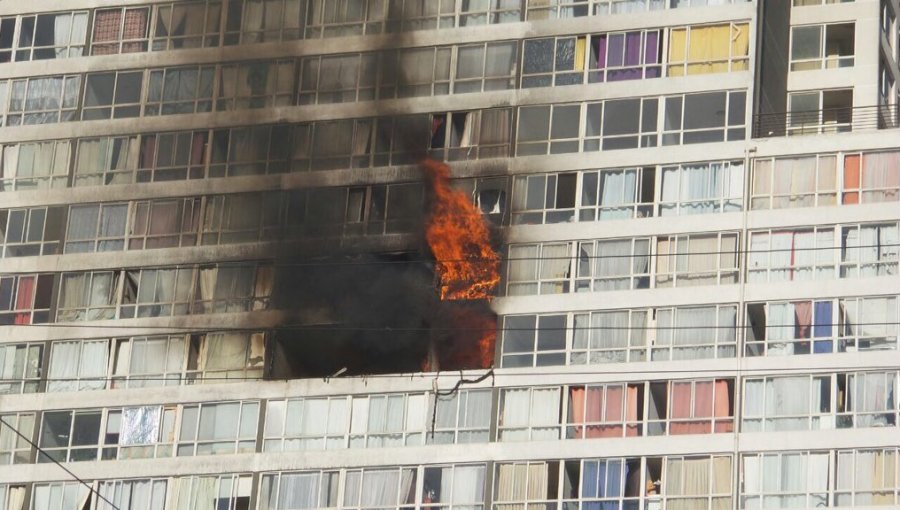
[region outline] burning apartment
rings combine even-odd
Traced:
[[[900,507],[898,432],[900,377],[900,189],[898,0],[52,0],[0,2],[0,510],[297,510],[301,509],[620,510],[713,510]]]

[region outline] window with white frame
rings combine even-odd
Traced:
[[[232,0],[228,1],[223,41],[225,45],[271,42],[296,40],[302,37],[303,30],[306,24],[307,4],[304,0]]]
[[[490,389],[455,390],[451,395],[437,394],[432,394],[430,398],[428,415],[435,417],[433,427],[428,427],[426,438],[427,444],[450,444],[485,443],[489,441],[489,433],[491,417],[492,393]]]
[[[21,413],[8,413],[0,414],[3,423],[0,423],[0,466],[31,463],[32,457],[30,439],[34,436],[35,420],[35,413]],[[15,433],[16,431],[25,438]]]
[[[525,106],[518,109],[517,147],[516,151],[518,156],[571,153],[579,151],[579,143],[581,111],[581,104],[559,104],[555,105]]]
[[[144,115],[149,116],[199,113],[212,111],[213,85],[215,70],[215,66],[192,66],[188,67],[176,67],[150,70],[146,102],[144,106]]]
[[[95,508],[106,510],[110,503],[118,508],[131,508],[137,510],[161,510],[165,508],[167,479],[130,479],[126,480],[113,480],[101,481],[97,483],[98,500]],[[99,495],[110,502],[99,500]]]
[[[654,215],[654,206],[656,183],[656,167],[646,167],[582,172],[580,181],[581,189],[577,197],[578,221],[587,221],[649,217]]]
[[[138,167],[140,151],[137,135],[127,137],[107,137],[78,139],[74,168],[73,187],[121,184],[133,183],[135,171]]]
[[[259,401],[204,403],[181,406],[181,420],[176,449],[176,456],[183,456],[246,453],[255,451],[259,406]]]
[[[194,279],[196,271],[195,267],[167,267],[165,268],[148,268],[137,270],[129,270],[124,272],[123,285],[119,310],[119,318],[125,318],[162,317],[176,315],[185,315],[190,313],[191,299],[191,291],[194,286]]]
[[[101,432],[103,428],[103,410],[49,411],[42,413],[38,446],[45,452],[37,458],[37,463],[58,462],[92,461],[100,459],[100,451],[104,442]]]
[[[839,308],[835,307],[833,300],[799,300],[795,301],[776,301],[765,303],[751,303],[747,304],[745,347],[747,356],[771,356],[834,352],[835,342],[835,332],[840,331],[836,319]],[[846,340],[841,340],[839,347],[842,352],[846,350]],[[892,310],[896,316],[896,301]],[[853,313],[854,323],[859,314]],[[887,326],[875,326],[886,329]]]
[[[302,398],[267,401],[263,445],[263,451],[295,451],[337,449],[346,448],[350,421],[350,403],[346,396],[337,397]]]
[[[185,335],[156,335],[158,336],[136,337],[114,340],[114,353],[111,373],[113,378],[109,388],[135,388],[161,386],[178,384],[183,380],[188,348],[188,342]]]
[[[204,178],[204,166],[207,161],[206,148],[209,138],[208,131],[185,131],[187,132],[159,133],[141,136],[140,148],[135,150],[135,145],[130,145],[128,155],[139,154],[136,174],[135,178],[136,182],[153,182]],[[210,177],[224,177],[224,175],[214,175],[210,172]],[[132,143],[137,143],[134,138]]]
[[[150,7],[143,6],[141,7],[117,7],[105,9],[98,9],[94,11],[93,29],[91,40],[91,55],[104,55],[126,53],[144,52],[148,50]]]
[[[64,207],[34,207],[21,209],[0,210],[0,255],[7,258],[27,256],[50,255],[59,253],[62,234],[66,211]]]
[[[895,506],[898,502],[898,493],[900,489],[896,474],[898,470],[897,462],[899,457],[897,448],[876,448],[878,449],[838,450],[835,456],[834,502],[835,506],[851,508],[869,506]]]
[[[421,509],[457,509],[482,510],[484,506],[485,465],[480,463],[475,465],[459,465],[427,466],[423,467],[422,484]]]
[[[732,358],[736,357],[737,327],[737,306],[723,305],[658,308],[656,312],[656,322],[655,337],[651,342],[651,360],[663,360],[705,359],[716,358]]]
[[[511,135],[510,131],[512,115],[511,109],[502,109],[481,110],[435,114],[431,116],[431,134],[428,155],[439,160],[452,161],[482,159],[492,157],[505,157],[508,153]],[[407,146],[404,150],[406,154],[400,154],[401,158],[415,156]]]
[[[309,15],[305,29],[305,38],[311,39],[318,38],[381,33],[384,29],[384,25],[387,14],[385,0],[377,0],[362,2],[358,0],[311,0],[309,7]]]
[[[501,356],[501,366],[506,367],[559,366],[566,364],[567,330],[567,317],[564,313],[559,315],[521,315],[507,316],[503,318],[503,338]]]
[[[837,330],[840,337],[838,344],[838,352],[850,352],[870,350],[896,350],[900,328],[900,311],[898,311],[898,299],[895,295],[874,297],[844,298],[839,300]]]
[[[453,93],[463,93],[515,89],[515,77],[518,61],[518,46],[516,42],[494,42],[469,45],[460,45],[456,50],[456,66],[453,84]]]
[[[57,322],[76,321],[105,320],[115,318],[118,299],[120,273],[116,271],[92,271],[88,272],[78,272],[62,273],[61,279],[56,318]]]
[[[6,126],[45,124],[72,121],[77,119],[78,98],[81,81],[81,75],[59,75],[11,80],[8,106],[0,103],[0,111],[7,111]]]
[[[105,389],[107,385],[106,378],[108,371],[109,349],[109,340],[72,340],[52,342],[50,349],[50,359],[48,373],[47,392],[80,391]]]
[[[645,147],[655,147],[658,143],[658,120],[659,98],[640,98],[609,100],[587,104],[585,112],[584,143],[583,150],[586,152],[604,150],[612,150]]]
[[[807,508],[824,507],[829,505],[829,452],[792,452],[745,454],[742,458],[742,469],[741,508]]]
[[[206,510],[244,510],[249,508],[252,489],[252,474],[224,474],[222,475],[188,476],[177,477],[169,479],[169,492],[173,508],[194,508],[198,502],[209,502],[209,506],[200,506]]]
[[[584,439],[618,437],[630,437],[643,435],[643,425],[638,414],[643,412],[642,384],[609,383],[592,385],[566,387],[568,403],[566,422],[566,439]]]
[[[520,441],[558,439],[560,435],[561,387],[527,387],[525,388],[510,388],[502,389],[500,395],[498,430],[498,441]]]
[[[151,51],[161,51],[186,48],[194,48],[218,46],[219,42],[220,23],[222,4],[222,0],[200,0],[196,1],[186,1],[166,2],[153,5],[153,23],[151,31]]]
[[[299,472],[265,473],[261,477],[259,510],[284,510],[326,508],[339,508],[341,501],[340,484],[342,471],[305,471]]]
[[[425,394],[389,394],[383,395],[356,396],[352,398],[352,407],[350,425],[350,447],[386,447],[422,444],[424,439],[425,423],[428,402]]]
[[[732,504],[733,499],[732,482],[732,467],[731,456],[696,456],[686,457],[670,456],[666,458],[665,473],[665,485],[663,492],[666,502],[666,508],[688,508],[711,509],[729,508]]]
[[[656,287],[670,287],[704,285],[724,285],[737,283],[739,267],[739,234],[726,232],[714,234],[696,234],[662,237],[657,239],[656,254]]]
[[[129,207],[128,203],[105,203],[101,204],[75,205],[70,206],[66,231],[65,253],[85,253],[123,250],[125,246],[126,229]]]
[[[627,238],[611,240],[585,241],[578,242],[577,251],[577,268],[574,287],[576,292],[590,292],[650,288],[650,254],[651,240],[647,238]]]
[[[572,346],[568,361],[570,365],[643,361],[647,360],[647,352],[648,342],[651,337],[650,329],[653,318],[652,310],[644,309],[616,310],[574,314]]]
[[[344,235],[374,235],[404,233],[413,231],[418,224],[424,201],[424,189],[419,183],[400,183],[389,185],[358,187],[346,189],[346,213],[342,219]],[[307,199],[305,213],[315,212],[308,207],[316,202],[314,195],[324,190],[310,190]],[[294,213],[289,211],[288,221],[296,220]]]
[[[821,25],[791,26],[791,47],[790,70],[795,71],[852,67],[854,63],[855,43],[855,23],[832,23]]]
[[[20,274],[18,275],[0,276],[0,325],[21,325],[45,323],[49,322],[49,312],[53,287],[53,274]]]
[[[667,69],[667,76],[685,76],[714,73],[745,71],[749,69],[750,28],[748,23],[730,23],[692,26],[669,29]]]
[[[897,372],[863,372],[844,374],[837,374],[838,399],[837,414],[837,428],[890,427],[897,426],[898,405],[895,396],[898,383]]]
[[[833,414],[832,395],[833,382],[831,374],[819,375],[772,376],[759,378],[749,377],[744,380],[743,407],[741,431],[748,432],[803,430],[819,430],[835,428],[835,418]]]
[[[27,343],[15,344],[10,343],[0,346],[0,381],[0,394],[34,393],[38,391],[41,376],[43,372],[43,355],[44,345],[39,343]]]
[[[216,111],[227,111],[247,109],[270,108],[293,105],[296,75],[296,65],[293,59],[257,61],[219,66],[219,77],[218,92],[216,96]]]
[[[416,0],[396,0],[389,4],[388,11],[389,15],[385,31],[391,33],[418,30],[429,30],[447,28],[452,28],[455,23],[455,10],[456,2],[452,0],[433,0],[427,3]]]
[[[674,166],[666,166],[661,169],[661,179],[659,205],[659,215],[664,216],[742,211],[744,174],[744,165],[742,161],[718,162],[686,164]]]
[[[648,426],[650,434],[663,433],[671,435],[724,433],[733,433],[735,424],[734,379],[670,381],[667,388],[668,398],[667,413],[654,419],[653,413],[659,410],[652,402]],[[650,383],[651,400],[655,397],[660,383]],[[659,423],[659,418],[666,418],[666,423]]]
[[[89,11],[82,10],[19,16],[11,16],[0,18],[0,62],[23,61],[81,57],[85,49]]]
[[[897,201],[900,197],[900,152],[873,152],[858,154],[849,154],[844,156],[843,183],[843,192],[841,203],[850,204]]]
[[[896,222],[885,224],[865,224],[846,226],[841,226],[841,278],[847,278],[897,275],[900,259],[900,231]]]
[[[129,218],[128,231],[128,242],[127,249],[136,250],[185,246],[195,246],[197,242],[197,234],[199,225],[201,198],[188,198],[186,199],[164,199],[140,201],[132,203],[132,213]]]
[[[572,243],[563,242],[561,243],[550,243],[511,245],[509,249],[507,280],[507,295],[548,294],[557,294],[571,292],[570,280],[572,276]]]
[[[675,145],[742,140],[746,137],[746,91],[734,91],[726,92],[720,91],[670,96],[665,98],[665,119],[662,145]]]
[[[144,71],[120,71],[114,72],[90,73],[86,75],[84,97],[81,114],[81,120],[97,120],[138,117],[140,114]]]
[[[576,195],[578,174],[574,172],[569,173],[514,176],[513,187],[512,220],[513,224],[533,224],[575,222]]]
[[[564,507],[580,504],[582,508],[627,508],[640,506],[640,498],[645,492],[638,486],[647,487],[647,482],[655,488],[654,493],[659,493],[654,484],[654,474],[658,475],[661,467],[658,459],[644,459],[644,467],[641,458],[607,458],[599,459],[569,460],[564,462],[564,489],[561,496],[564,500]],[[660,503],[656,501],[648,501],[648,509],[654,503]],[[641,482],[644,475],[647,479],[642,486]],[[636,478],[635,483],[628,480]]]
[[[0,191],[4,191],[65,188],[67,184],[71,144],[69,140],[51,141],[2,145],[2,164],[0,168]]]
[[[748,262],[748,281],[752,283],[765,282],[829,279],[834,277],[836,253],[835,246],[835,227],[825,226],[790,230],[774,231],[750,231]]]
[[[77,481],[34,484],[32,492],[31,510],[64,510],[78,507],[91,499],[90,488]],[[17,497],[22,499],[17,508],[21,509],[24,503],[25,487],[22,487],[21,492]]]
[[[751,182],[751,209],[774,209],[837,205],[837,157],[833,155],[810,156],[758,159],[754,160]]]
[[[242,194],[219,195],[207,197],[205,210],[200,228],[201,245],[226,244],[262,241],[275,239],[280,230],[281,223],[279,196],[273,193],[240,193]]]

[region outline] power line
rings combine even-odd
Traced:
[[[101,494],[89,483],[79,477],[74,473],[36,444],[34,442],[4,420],[2,416],[0,416],[0,424],[4,425],[20,438],[24,440],[32,447],[36,449],[39,454],[43,454],[48,459],[59,467],[68,474],[75,480],[89,489],[89,491],[95,494],[115,510],[120,510],[115,504]]]

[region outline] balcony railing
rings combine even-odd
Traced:
[[[889,105],[879,106],[847,107],[840,107],[798,112],[782,112],[767,114],[758,114],[754,116],[753,129],[753,138],[760,138],[857,131],[894,128],[899,127],[897,106]]]

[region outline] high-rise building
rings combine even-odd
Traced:
[[[121,0],[4,0],[0,4],[0,508],[10,510],[263,510],[336,509],[573,510],[704,510],[900,506],[900,351],[900,182],[899,0]]]

